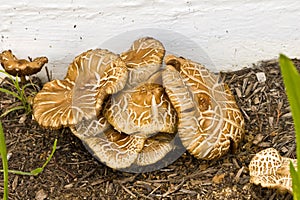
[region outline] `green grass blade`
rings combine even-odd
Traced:
[[[3,200],[7,200],[8,198],[8,168],[7,153],[6,149],[5,138],[2,126],[2,124],[0,121],[0,152],[2,159],[3,170],[4,184],[4,191]]]
[[[24,109],[26,108],[22,105],[23,106],[17,106],[10,109],[6,111],[1,115],[0,114],[0,118],[5,116],[11,112],[18,110]]]
[[[0,92],[4,92],[5,93],[13,96],[17,98],[21,101],[22,99],[17,93],[10,91],[4,88],[0,88]]]
[[[57,144],[57,139],[55,139],[52,150],[51,154],[49,156],[46,161],[41,168],[37,168],[37,169],[31,171],[32,175],[37,175],[42,172],[47,165],[49,163],[55,152]]]
[[[7,76],[13,83],[15,79],[14,79],[12,75],[11,75],[5,71],[4,70],[0,70],[0,73],[6,74],[4,75]]]
[[[299,200],[300,198],[300,176],[299,174],[295,169],[292,162],[290,162],[290,172],[292,177],[292,181],[293,195],[294,200]]]
[[[300,82],[300,75],[295,67],[293,63],[289,58],[284,55],[280,54],[280,66],[284,82],[286,89],[286,91],[291,108],[291,110],[295,127],[296,136],[297,152],[297,161],[299,161],[300,159],[300,92],[299,88]],[[297,167],[297,171],[300,172],[300,163]]]
[[[57,143],[57,139],[55,139],[52,149],[52,150],[51,154],[50,154],[45,162],[42,167],[37,168],[29,172],[25,172],[16,170],[8,170],[9,173],[11,173],[15,174],[20,175],[35,176],[41,173],[50,161],[52,158],[56,150]],[[0,170],[1,173],[4,170]]]
[[[292,183],[294,199],[296,200],[300,200],[300,91],[298,87],[299,87],[300,83],[300,75],[297,70],[293,63],[289,58],[284,55],[280,54],[279,63],[280,63],[280,67],[288,99],[291,109],[293,119],[295,128],[296,138],[296,144],[297,166],[297,171],[294,167],[292,163],[290,163],[290,171],[292,178]]]

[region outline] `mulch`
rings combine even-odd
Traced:
[[[170,165],[157,171],[137,174],[117,171],[107,167],[92,157],[84,147],[79,139],[74,136],[69,129],[49,130],[41,128],[33,119],[31,115],[26,115],[22,110],[13,112],[0,119],[3,124],[9,156],[9,168],[14,170],[29,171],[42,166],[50,153],[55,139],[58,139],[57,149],[52,159],[43,172],[37,176],[25,176],[9,174],[9,199],[34,199],[38,200],[51,199],[172,199],[249,199],[287,200],[294,198],[289,193],[282,194],[273,189],[262,188],[261,186],[250,184],[248,166],[251,159],[258,151],[270,147],[276,148],[283,156],[295,158],[295,139],[293,123],[278,64],[276,60],[262,61],[252,67],[232,72],[223,72],[222,76],[231,89],[244,116],[246,125],[246,131],[244,139],[235,153],[231,152],[219,159],[210,161],[197,160],[188,153],[184,153],[180,158]],[[0,114],[10,107],[19,104],[18,100],[4,93],[0,93]],[[6,78],[0,85],[0,87],[14,89]],[[0,178],[0,196],[3,196],[3,177],[1,173]],[[259,81],[257,77],[261,73],[265,74],[267,81]],[[32,78],[33,82],[42,87],[38,78]],[[296,66],[300,69],[300,60],[293,59]],[[27,92],[32,93],[36,88],[29,88]]]

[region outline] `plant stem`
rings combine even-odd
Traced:
[[[2,159],[3,170],[4,184],[4,189],[3,200],[7,200],[8,198],[8,167],[7,154],[5,140],[4,134],[1,121],[0,122],[0,151]]]
[[[24,75],[22,76],[20,76],[20,80],[22,84],[26,83],[26,79]],[[18,81],[18,80],[17,79],[17,81]]]

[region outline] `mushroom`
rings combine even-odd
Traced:
[[[165,167],[166,163],[160,162],[169,152],[176,149],[173,136],[166,134],[158,134],[150,138],[140,137],[133,135],[128,135],[124,133],[116,131],[112,126],[108,124],[105,118],[99,116],[99,119],[92,119],[87,122],[88,126],[84,126],[80,125],[71,127],[72,132],[80,139],[92,155],[105,164],[113,169],[124,170],[130,172],[135,172],[149,170],[153,170],[153,168],[147,168],[148,165],[160,165]],[[173,159],[169,162],[175,161]]]
[[[175,133],[177,128],[177,114],[163,88],[161,85],[154,83],[145,83],[130,89],[124,90],[111,97],[105,107],[103,111],[104,116],[115,129],[121,132],[131,135],[135,135],[147,138],[159,132],[171,133]]]
[[[89,119],[98,115],[102,108],[102,103],[109,94],[116,93],[124,87],[127,80],[128,72],[125,63],[121,60],[119,56],[107,50],[99,49],[90,50],[79,55],[74,60],[69,66],[65,80],[54,80],[45,84],[40,92],[38,92],[34,99],[33,108],[33,113],[35,120],[42,126],[57,129],[63,126],[70,126],[78,124],[83,118]]]
[[[11,50],[4,50],[0,55],[0,62],[5,71],[11,75],[16,76],[20,76],[21,80],[22,83],[26,82],[26,80],[25,76],[27,76],[35,74],[39,72],[42,68],[48,61],[47,57],[38,57],[31,61],[30,61],[23,59],[17,59],[13,54]]]
[[[287,191],[292,194],[292,180],[289,168],[290,163],[291,161],[296,168],[297,164],[296,159],[286,158],[288,157],[282,157],[276,149],[272,148],[267,148],[257,153],[251,160],[249,165],[250,177],[250,183],[255,183],[253,184],[259,185],[259,184],[263,187],[271,188],[273,189],[277,189],[281,192],[285,192]]]
[[[134,87],[148,79],[151,75],[158,71],[162,64],[165,53],[165,49],[161,42],[153,38],[149,37],[144,37],[135,41],[131,47],[128,51],[122,53],[120,56],[123,59],[127,66],[129,71],[129,75],[127,85],[129,87]]]
[[[244,119],[235,101],[234,97],[225,83],[219,80],[218,76],[210,72],[202,65],[193,61],[172,55],[165,56],[166,68],[162,73],[163,85],[170,100],[178,114],[178,133],[184,147],[193,155],[199,159],[205,159],[209,160],[221,157],[230,149],[231,140],[234,149],[236,149],[244,133]]]

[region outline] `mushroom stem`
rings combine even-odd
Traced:
[[[20,77],[21,82],[23,85],[26,81],[25,75],[23,75],[21,76]]]

